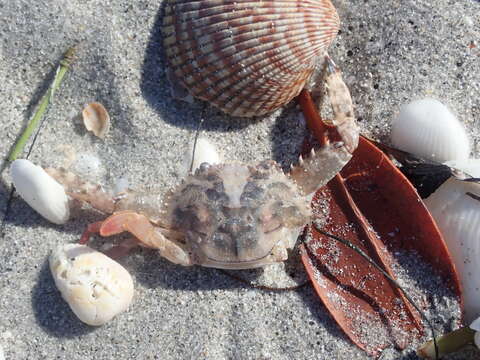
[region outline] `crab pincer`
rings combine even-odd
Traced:
[[[348,89],[343,82],[339,70],[327,59],[327,90],[335,116],[333,125],[325,125],[317,111],[309,93],[305,90],[299,95],[299,101],[309,127],[319,142],[325,144],[334,139],[340,139],[345,142],[345,147],[354,151],[352,159],[330,182],[315,194],[312,204],[315,213],[317,208],[329,214],[321,226],[308,227],[306,244],[302,252],[302,259],[316,291],[330,313],[352,341],[371,355],[378,355],[382,348],[392,345],[402,348],[424,332],[420,316],[401,290],[357,253],[326,236],[325,233],[338,234],[368,255],[393,279],[394,252],[407,249],[417,251],[425,262],[443,276],[454,294],[460,299],[460,293],[457,275],[437,227],[413,187],[387,157],[367,140],[359,135],[354,119],[352,103]],[[361,331],[368,328],[375,328],[375,332]]]

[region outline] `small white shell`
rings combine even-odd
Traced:
[[[68,199],[63,187],[57,182],[40,167],[35,165],[29,161],[24,159],[14,160],[11,166],[10,170],[14,186],[20,195],[32,208],[49,221],[58,224],[63,224],[68,220],[70,213]]]
[[[133,295],[133,280],[125,268],[107,256],[84,245],[76,244],[60,245],[49,257],[50,269],[56,285],[63,297],[77,317],[83,322],[93,326],[98,326],[106,323],[116,315],[126,310],[132,301]]]
[[[469,327],[473,330],[478,331],[480,331],[480,317],[478,318],[471,323]]]
[[[425,204],[434,218],[444,238],[459,275],[463,289],[465,304],[465,320],[470,321],[480,316],[480,202],[466,194],[470,193],[476,196],[480,196],[480,184],[462,181],[450,178],[435,191],[430,197],[425,200]]]
[[[195,152],[193,155],[193,144],[186,157],[186,163],[187,171],[189,171],[192,164],[192,154],[193,156],[193,161],[192,172],[195,172],[196,169],[199,168],[202,163],[217,164],[222,162],[222,160],[214,145],[210,143],[207,139],[198,137],[195,148]]]
[[[445,162],[444,164],[452,168],[460,170],[474,178],[480,178],[480,159],[467,159],[465,160],[453,160]]]
[[[437,100],[431,99],[422,99],[424,100],[413,101],[402,108],[399,115],[392,123],[391,140],[394,147],[425,159],[436,161],[442,163],[449,160],[462,160],[468,158],[470,153],[470,143],[465,130],[462,125],[450,111],[447,107]]]
[[[473,330],[477,331],[476,332],[474,336],[474,342],[478,349],[479,348],[480,350],[480,318],[477,318],[477,319],[473,321],[469,327]]]
[[[96,136],[103,139],[107,134],[109,130],[110,126],[110,117],[106,109],[102,104],[97,102],[94,102],[87,105],[82,112],[84,125],[88,131],[92,131],[94,134]]]

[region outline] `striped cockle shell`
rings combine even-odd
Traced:
[[[339,28],[339,18],[335,9],[330,0],[178,0],[167,0],[163,22],[164,47],[170,68],[183,86],[187,88],[193,96],[208,101],[228,114],[246,117],[265,114],[273,111],[287,103],[301,91],[314,69],[319,56],[324,54],[336,35]]]

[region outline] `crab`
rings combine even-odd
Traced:
[[[298,163],[286,174],[274,160],[266,160],[254,165],[233,162],[221,164],[202,163],[195,172],[191,173],[162,201],[155,196],[128,191],[113,197],[97,185],[84,181],[74,174],[63,169],[46,169],[50,174],[65,187],[67,194],[73,198],[89,203],[92,207],[111,215],[104,220],[89,225],[82,236],[80,243],[86,243],[92,234],[97,233],[105,237],[129,231],[135,237],[112,249],[111,254],[119,255],[138,245],[158,250],[161,256],[176,264],[187,266],[196,265],[227,269],[245,269],[259,267],[287,260],[288,250],[293,248],[301,231],[313,219],[310,204],[314,192],[337,174],[350,159],[358,141],[358,129],[354,120],[350,95],[335,64],[327,58],[327,69],[326,84],[334,115],[332,139],[316,151],[312,149],[311,153],[304,159],[300,157]]]

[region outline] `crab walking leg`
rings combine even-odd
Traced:
[[[299,97],[299,101],[309,126],[323,147],[315,152],[312,148],[310,156],[304,160],[301,156],[297,166],[292,166],[291,175],[306,195],[311,194],[330,180],[347,164],[358,145],[359,129],[354,118],[353,105],[349,91],[342,79],[340,72],[331,59],[327,55],[327,71],[326,84],[334,115],[333,126],[327,125],[322,121],[308,92],[304,89]],[[333,142],[339,135],[342,141]]]
[[[67,194],[74,199],[89,203],[94,208],[102,212],[109,214],[113,213],[115,209],[115,203],[113,197],[103,190],[101,186],[84,180],[77,175],[62,168],[48,168],[44,170],[64,187]]]
[[[82,234],[81,238],[79,242],[80,244],[85,245],[87,244],[91,236],[100,232],[100,229],[103,223],[103,221],[93,223],[89,224]]]
[[[340,71],[328,55],[327,58],[327,67],[326,86],[328,95],[332,108],[334,116],[332,122],[343,141],[347,149],[351,154],[357,148],[359,139],[359,128],[356,122],[353,110],[353,104],[349,90],[342,78]]]
[[[118,259],[123,257],[127,255],[131,250],[140,245],[137,239],[130,238],[121,242],[120,244],[112,247],[103,253],[113,259]],[[79,242],[80,244],[85,245],[87,244],[90,238],[94,234],[98,234],[103,224],[103,221],[99,221],[88,225],[88,226],[83,233]]]
[[[290,175],[305,195],[313,194],[316,190],[324,185],[336,175],[348,162],[352,156],[344,146],[335,143],[333,144],[328,144],[317,150],[312,149],[309,157],[304,159],[300,155],[298,165],[291,167]]]
[[[122,211],[113,214],[104,221],[99,230],[100,235],[105,237],[115,235],[124,232],[128,232],[134,235],[139,241],[141,245],[151,248],[159,250],[160,255],[164,257],[173,263],[188,266],[193,264],[187,251],[180,246],[166,238],[157,228],[155,228],[146,216],[132,211]]]

